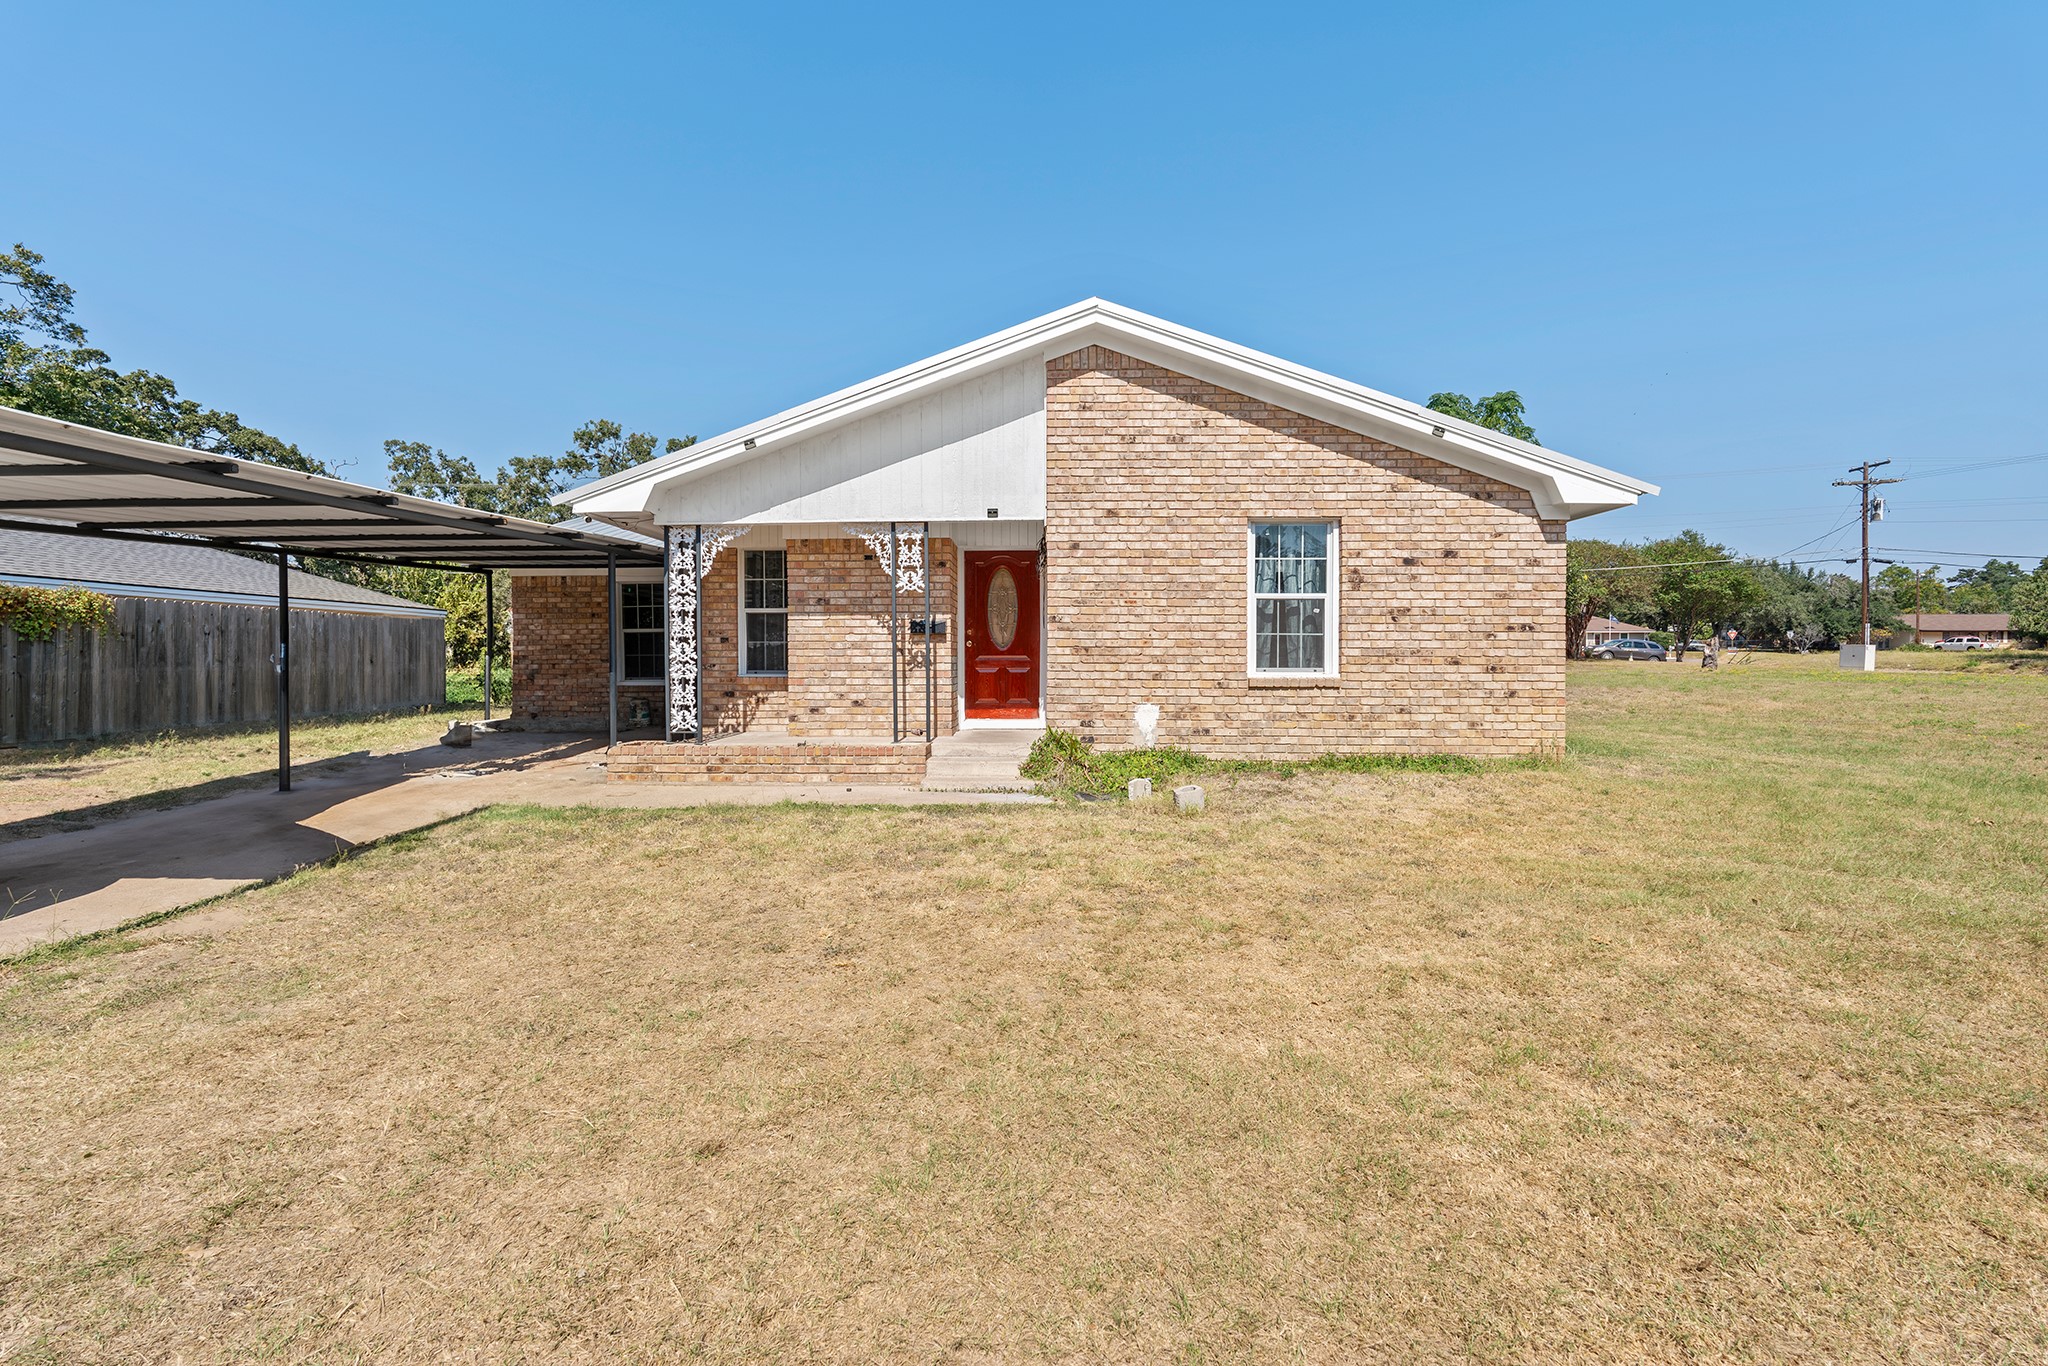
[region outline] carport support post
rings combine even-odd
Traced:
[[[290,602],[287,555],[281,551],[277,555],[278,580],[277,645],[274,657],[278,735],[278,790],[283,793],[291,791],[289,625]]]
[[[486,721],[492,719],[492,695],[494,687],[494,662],[492,648],[495,618],[494,607],[494,580],[492,571],[487,569],[482,572],[485,588],[486,626],[483,647],[484,679],[484,691],[483,714]]]
[[[618,743],[618,680],[617,633],[615,620],[617,589],[616,568],[616,551],[608,549],[606,553],[606,613],[608,680],[608,723],[609,745],[615,748]]]

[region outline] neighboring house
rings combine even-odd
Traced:
[[[1931,645],[1956,637],[1977,636],[1996,646],[2008,646],[2015,643],[2008,613],[1905,613],[1902,618],[1911,634],[1912,643]]]
[[[1595,616],[1589,620],[1584,637],[1585,648],[1591,649],[1614,640],[1629,638],[1647,638],[1653,633],[1653,628],[1622,622],[1615,618]]]
[[[0,529],[0,582],[42,587],[82,586],[116,598],[115,631],[109,638],[71,629],[42,642],[29,642],[0,627],[0,678],[6,685],[0,712],[0,743],[27,743],[173,728],[271,722],[275,716],[274,669],[277,572],[274,563],[195,544],[114,540]],[[445,698],[444,615],[439,609],[295,570],[289,573],[294,658],[294,715],[311,715],[394,710],[441,704]]]
[[[1548,753],[1564,744],[1565,523],[1634,502],[1654,486],[1159,319],[1091,299],[564,494],[576,514],[666,540],[668,571],[620,575],[615,643],[627,693],[645,698],[675,739],[735,734],[761,745],[626,746],[643,776],[701,777],[720,749],[770,767],[856,773],[856,757],[914,778],[931,737],[977,726],[1060,727],[1107,748],[1136,743],[1138,708],[1157,706],[1156,741],[1219,756],[1304,757],[1333,752]],[[607,682],[603,576],[524,572],[513,577],[514,717],[586,724],[602,715]]]

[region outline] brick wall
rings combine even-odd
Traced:
[[[924,776],[930,745],[922,740],[888,744],[886,734],[873,744],[830,740],[756,744],[730,740],[705,745],[654,741],[625,742],[608,754],[607,781],[689,783],[843,783],[916,786]]]
[[[755,730],[787,730],[792,720],[788,678],[776,676],[746,675],[741,672],[739,586],[744,550],[733,546],[718,554],[704,583],[700,609],[703,614],[704,657],[702,679],[705,727],[708,734],[728,734]],[[793,556],[789,573],[794,574]]]
[[[849,539],[792,540],[786,547],[789,582],[789,677],[747,676],[740,672],[738,587],[743,551],[731,547],[718,556],[704,586],[704,691],[706,732],[716,735],[775,729],[813,736],[888,736],[891,722],[889,581],[864,543]],[[606,704],[605,579],[601,576],[515,575],[509,607],[514,640],[512,717],[520,721],[603,729]],[[958,555],[951,540],[938,539],[932,544],[932,608],[947,632],[938,638],[934,730],[943,736],[955,728],[954,629]],[[906,731],[922,730],[925,714],[925,641],[910,632],[910,621],[922,611],[922,593],[899,599],[902,719]],[[661,689],[621,687],[622,718],[631,696],[649,697],[656,726],[661,722]]]
[[[1161,705],[1160,741],[1221,757],[1302,756],[1351,751],[1512,755],[1560,751],[1564,737],[1564,523],[1540,521],[1527,492],[1096,346],[1048,363],[1047,720],[1110,748],[1128,744],[1132,709],[1142,701]],[[1246,526],[1255,519],[1338,522],[1339,677],[1271,684],[1247,679]]]
[[[850,538],[789,541],[790,649],[790,732],[809,735],[888,735],[891,726],[889,581],[864,543]],[[958,556],[953,541],[934,538],[929,569],[933,615],[945,624],[946,634],[937,639],[937,673],[933,709],[935,733],[951,734],[955,723],[954,625]],[[896,647],[901,657],[901,714],[905,730],[922,729],[925,713],[925,642],[908,628],[923,606],[922,592],[901,597]]]
[[[512,639],[512,700],[509,714],[516,721],[600,731],[606,727],[608,706],[605,577],[601,575],[512,575],[509,608]],[[647,700],[653,724],[660,725],[661,688],[620,687],[620,720],[625,725],[631,698]]]

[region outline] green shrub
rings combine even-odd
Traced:
[[[473,667],[463,671],[451,670],[446,674],[446,703],[452,706],[481,705],[483,698],[481,667]],[[493,669],[492,697],[494,701],[509,703],[511,695],[511,670],[508,665]]]
[[[77,586],[45,588],[0,583],[0,625],[13,629],[24,641],[46,641],[60,630],[76,627],[109,636],[115,628],[115,601],[107,595]]]

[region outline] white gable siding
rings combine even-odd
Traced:
[[[655,520],[662,523],[794,523],[985,519],[989,507],[999,508],[1001,519],[1043,519],[1045,503],[1045,366],[1036,357],[944,387],[821,434],[663,486],[649,505]]]

